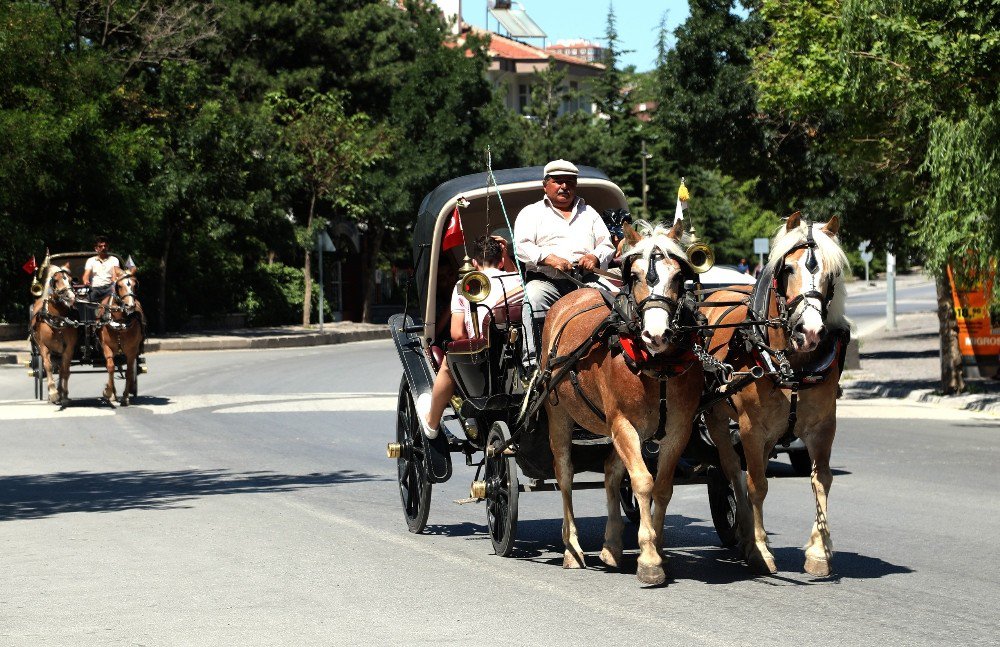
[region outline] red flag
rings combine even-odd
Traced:
[[[25,272],[29,274],[33,274],[37,267],[34,255],[21,267]]]
[[[460,218],[458,205],[456,205],[452,216],[442,242],[442,250],[445,251],[459,245],[463,245],[465,241]]]

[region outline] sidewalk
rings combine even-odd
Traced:
[[[324,325],[324,331],[320,333],[317,326],[287,326],[169,334],[163,337],[152,337],[146,340],[145,352],[208,350],[257,349],[313,346],[391,338],[387,324],[370,324],[351,322],[334,322]],[[0,341],[0,366],[23,366],[30,358],[30,345],[27,339],[12,341]]]

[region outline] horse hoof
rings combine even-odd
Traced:
[[[622,550],[614,550],[605,546],[600,553],[600,559],[607,567],[614,569],[619,569],[622,556]]]
[[[665,582],[665,572],[661,566],[649,566],[640,564],[637,569],[637,579],[643,584],[653,586],[660,585]]]
[[[816,577],[827,577],[832,573],[829,560],[807,556],[805,561],[804,570],[809,574]]]
[[[578,556],[571,551],[568,550],[564,552],[563,569],[585,569],[586,567],[585,561],[582,555]]]

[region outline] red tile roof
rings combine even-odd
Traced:
[[[492,32],[488,32],[475,28],[471,29],[477,36],[490,36],[489,55],[493,58],[501,58],[515,60],[534,60],[545,61],[550,58],[566,63],[594,69],[604,69],[602,64],[588,62],[583,59],[554,52],[548,52],[543,49],[523,42],[508,38]]]

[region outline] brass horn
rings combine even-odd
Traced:
[[[30,290],[32,295],[37,298],[41,296],[44,290],[43,285],[39,281],[35,280],[32,284]]]
[[[709,246],[701,242],[695,242],[687,247],[686,254],[689,262],[694,272],[700,274],[706,272],[714,266],[715,260],[714,253]]]
[[[468,257],[465,257],[463,264],[459,269],[460,280],[459,289],[460,294],[464,297],[471,303],[479,303],[486,299],[490,293],[491,287],[489,278],[482,272],[476,270]]]

